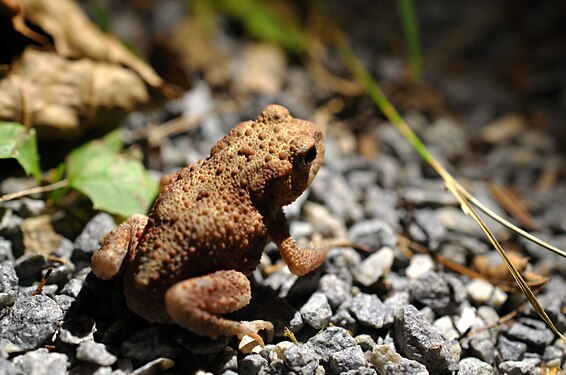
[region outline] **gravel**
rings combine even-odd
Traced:
[[[28,350],[37,348],[47,342],[53,335],[60,325],[63,318],[63,313],[61,309],[55,301],[49,297],[42,295],[26,296],[18,298],[5,316],[0,321],[0,339],[5,339],[14,344],[22,350]]]
[[[541,321],[528,318],[521,318],[518,322],[514,323],[507,332],[507,336],[511,339],[518,340],[537,347],[543,347],[550,344],[554,339],[554,333]]]
[[[13,361],[14,367],[20,372],[24,374],[42,375],[61,374],[65,373],[69,364],[67,356],[61,353],[53,353],[43,348],[41,348],[34,351],[27,352],[26,354],[15,357]]]
[[[480,360],[480,359],[472,357],[467,358],[463,358],[459,363],[459,368],[458,375],[489,375],[493,374],[493,367],[489,364]]]
[[[0,309],[12,304],[16,300],[18,293],[17,287],[19,280],[16,273],[13,262],[9,261],[5,261],[0,264]]]
[[[517,294],[480,278],[467,278],[439,262],[438,255],[481,273],[472,265],[477,256],[495,254],[481,230],[460,208],[457,201],[393,127],[384,124],[369,101],[361,98],[333,103],[329,92],[314,83],[295,61],[288,68],[288,78],[274,98],[256,93],[252,98],[242,95],[229,110],[215,111],[225,105],[212,87],[191,72],[191,88],[183,97],[149,113],[135,113],[126,121],[128,145],[151,123],[161,123],[178,115],[201,116],[198,126],[166,139],[146,156],[150,166],[173,170],[206,155],[227,126],[255,114],[262,102],[297,103],[289,108],[296,115],[317,116],[327,123],[326,161],[308,192],[286,210],[293,236],[306,240],[317,237],[342,240],[370,249],[367,253],[349,246],[329,249],[327,262],[317,271],[303,277],[292,275],[286,267],[280,267],[280,255],[273,245],[268,245],[260,267],[252,275],[253,304],[232,316],[238,320],[268,319],[276,325],[275,339],[259,352],[245,355],[237,351],[237,339],[224,337],[214,340],[193,334],[177,326],[146,322],[127,309],[120,279],[105,282],[94,278],[89,267],[91,254],[98,249],[101,238],[117,225],[113,216],[102,212],[89,219],[86,211],[72,212],[37,196],[0,203],[0,374],[153,374],[172,369],[172,373],[275,374],[492,374],[539,374],[543,362],[564,369],[564,346],[530,306],[518,310]],[[495,181],[511,189],[529,208],[539,236],[563,249],[566,245],[566,225],[564,219],[566,185],[561,170],[560,139],[523,127],[500,142],[484,141],[480,126],[507,111],[516,111],[494,84],[478,79],[477,86],[461,85],[451,76],[451,97],[466,103],[458,120],[425,108],[406,113],[411,125],[445,166],[465,178],[466,186],[496,211],[508,216],[491,194],[486,181]],[[511,247],[530,257],[528,271],[543,273],[551,279],[536,296],[560,331],[566,330],[565,262],[489,222],[497,237],[506,239]],[[63,236],[60,246],[50,255],[27,251],[20,225],[23,219],[50,214],[54,229]],[[404,72],[402,62],[389,57],[375,60],[376,72],[386,78]],[[227,35],[217,35],[231,57],[242,46]],[[3,187],[30,185],[24,177],[2,182]],[[32,296],[49,267],[53,270],[40,294]],[[511,312],[518,312],[511,322],[502,325],[499,320]],[[533,109],[534,119],[546,118]],[[324,61],[334,71],[336,61]],[[299,92],[305,100],[289,96]],[[283,333],[286,326],[294,336]]]
[[[401,354],[406,357],[417,361],[424,364],[431,373],[441,373],[445,371],[454,371],[458,369],[458,362],[460,358],[461,348],[457,342],[453,341],[447,341],[437,332],[432,327],[420,312],[411,304],[396,312],[394,326],[394,336],[395,344]]]
[[[319,292],[315,292],[303,306],[300,311],[303,320],[313,328],[319,330],[326,326],[329,322],[332,315],[332,310],[327,298],[324,294]]]

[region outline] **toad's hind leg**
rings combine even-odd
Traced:
[[[130,250],[130,258],[133,258],[137,243],[148,221],[148,217],[143,215],[133,215],[110,232],[102,239],[100,249],[93,254],[91,261],[94,274],[99,278],[105,280],[111,279],[118,274],[124,259]]]
[[[269,333],[273,333],[273,324],[264,321],[242,322],[234,321],[223,318],[217,315],[236,311],[249,304],[251,297],[250,283],[244,274],[233,270],[225,270],[216,272],[203,276],[189,279],[176,283],[166,292],[165,301],[168,314],[174,322],[195,333],[213,338],[224,335],[229,336],[237,335],[240,339],[247,334],[263,346],[263,341],[257,332],[264,329]]]

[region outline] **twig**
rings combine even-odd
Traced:
[[[44,276],[42,278],[38,286],[34,292],[32,293],[32,297],[41,293],[49,277],[53,270],[53,268],[51,267],[49,267],[46,272]]]
[[[59,189],[68,186],[68,182],[67,178],[57,182],[49,185],[35,187],[17,192],[4,195],[4,196],[0,197],[0,202],[10,201],[11,200],[25,196],[31,195],[33,194],[42,193]]]

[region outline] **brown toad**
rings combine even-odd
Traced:
[[[246,276],[258,265],[261,254],[269,239],[275,243],[288,267],[294,274],[303,275],[317,268],[326,258],[325,250],[301,249],[290,235],[282,207],[291,203],[306,189],[314,178],[322,162],[324,151],[323,134],[315,124],[291,117],[286,107],[271,105],[263,109],[257,120],[240,123],[213,147],[209,157],[178,171],[173,179],[164,187],[148,216],[135,215],[111,231],[102,241],[101,247],[92,257],[92,268],[96,276],[102,279],[111,279],[119,273],[124,274],[125,294],[129,308],[151,322],[173,322],[193,332],[213,338],[222,335],[250,336],[264,344],[256,332],[261,329],[273,330],[271,323],[262,321],[248,322],[233,321],[218,316],[240,309],[248,304],[251,298],[250,283]]]

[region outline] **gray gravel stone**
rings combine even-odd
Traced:
[[[174,358],[181,353],[181,348],[174,343],[171,337],[157,327],[153,326],[137,332],[131,335],[127,340],[122,343],[120,348],[122,353],[125,357],[144,361],[153,360],[162,357]]]
[[[23,374],[44,375],[65,374],[68,364],[67,356],[60,353],[52,353],[43,347],[34,351],[32,351],[14,358],[13,362],[16,368],[22,371]]]
[[[378,345],[373,349],[371,357],[371,362],[377,369],[380,375],[395,375],[399,374],[416,375],[428,375],[429,373],[426,367],[422,364],[416,361],[404,358],[396,352],[393,345],[383,344],[385,345]]]
[[[88,340],[90,341],[84,341],[80,343],[77,349],[76,354],[77,359],[86,362],[100,365],[101,366],[109,366],[113,365],[118,358],[107,350],[105,345],[98,343]]]
[[[357,332],[359,329],[359,325],[356,319],[353,317],[348,308],[349,301],[347,301],[341,305],[336,312],[331,318],[331,323],[336,326],[342,327],[352,332]]]
[[[371,218],[384,220],[389,225],[396,230],[400,228],[400,215],[396,208],[398,198],[396,193],[391,190],[386,190],[374,185],[374,186],[369,185],[367,189],[365,197],[365,205],[366,215]]]
[[[56,302],[52,299],[43,295],[38,295],[29,297],[22,297],[16,300],[13,306],[0,322],[0,339],[6,339],[24,350],[34,349],[41,345],[51,338],[63,318],[63,312]]]
[[[379,278],[388,273],[391,269],[395,254],[394,250],[388,246],[384,246],[360,263],[354,272],[354,279],[360,284],[367,287],[377,282]]]
[[[558,359],[560,363],[562,361],[564,357],[564,350],[561,348],[557,346],[553,345],[549,345],[544,349],[543,358],[544,362],[549,362]]]
[[[2,206],[9,208],[13,210],[21,217],[25,218],[38,216],[43,213],[46,205],[46,202],[43,200],[33,199],[25,197],[19,199],[5,202],[2,203]]]
[[[438,319],[434,321],[432,325],[435,330],[442,335],[443,338],[447,340],[454,340],[459,338],[460,334],[455,328],[452,320],[450,316],[443,316]]]
[[[73,253],[75,246],[73,242],[68,239],[64,237],[62,238],[58,248],[55,251],[53,255],[59,258],[63,259],[70,260],[71,257]]]
[[[355,339],[350,335],[346,329],[339,327],[329,327],[329,328],[321,332],[310,338],[306,344],[309,347],[317,354],[321,361],[327,363],[331,355],[334,353],[347,348],[352,347],[357,345]]]
[[[297,311],[289,322],[289,329],[294,333],[296,333],[300,331],[304,326],[304,321],[300,312],[298,311]]]
[[[284,357],[285,363],[290,370],[299,374],[306,374],[304,375],[312,374],[319,365],[319,355],[308,345],[302,344],[298,344],[291,347],[284,352]]]
[[[316,330],[320,330],[328,324],[332,315],[332,310],[325,295],[319,292],[315,292],[309,299],[301,308],[300,311],[304,321]]]
[[[329,303],[332,308],[336,308],[343,303],[346,299],[350,297],[351,284],[340,278],[334,274],[328,274],[321,277],[319,284],[319,288],[322,293],[326,296]]]
[[[0,236],[0,262],[9,261],[15,261],[15,258],[12,251],[12,242],[8,240],[7,240]]]
[[[499,363],[498,368],[502,375],[537,375],[541,374],[541,369],[533,363],[522,361],[507,361]]]
[[[326,274],[335,274],[340,278],[352,284],[353,277],[352,274],[352,270],[354,270],[361,261],[361,255],[355,250],[351,248],[338,248],[329,250],[327,259],[323,267]]]
[[[355,345],[331,354],[330,359],[330,367],[333,372],[337,374],[341,374],[348,371],[357,369],[366,366],[366,360],[363,352],[359,345]]]
[[[349,229],[348,233],[349,239],[355,243],[357,243],[368,246],[374,251],[375,251],[385,246],[394,247],[397,241],[397,235],[391,226],[381,219],[371,219],[373,220],[358,221]]]
[[[409,292],[410,302],[418,306],[429,306],[437,315],[444,315],[452,312],[454,306],[451,303],[451,291],[448,283],[444,277],[438,273],[433,271],[430,271],[409,282]]]
[[[469,347],[470,352],[476,356],[480,359],[490,364],[495,363],[495,358],[496,352],[494,343],[489,339],[473,338],[470,342],[470,349]]]
[[[0,374],[5,375],[19,375],[23,373],[23,371],[15,366],[12,361],[9,360],[0,356]]]
[[[358,202],[359,191],[353,190],[348,184],[343,175],[331,172],[328,168],[322,167],[317,174],[317,178],[312,183],[310,187],[313,194],[324,203],[324,206],[328,208],[335,216],[339,217],[348,222],[357,222],[363,218],[364,214],[362,206]]]
[[[393,312],[383,304],[375,294],[360,293],[346,303],[347,307],[352,315],[363,326],[379,329],[393,322]]]
[[[75,274],[73,278],[68,281],[62,289],[61,293],[72,297],[77,298],[82,289],[85,280],[91,270],[90,267],[85,267]]]
[[[4,261],[0,263],[0,310],[7,306],[12,304],[16,300],[18,293],[17,286],[18,288],[18,278],[12,261]]]
[[[240,373],[253,375],[258,374],[263,367],[267,367],[268,361],[259,354],[249,354],[241,359],[239,363],[239,369]]]
[[[111,231],[116,225],[113,217],[105,213],[99,213],[90,220],[86,225],[75,241],[75,247],[85,253],[92,253],[98,249],[100,245],[100,241],[104,235]]]
[[[497,347],[500,353],[501,357],[504,361],[517,361],[522,359],[524,354],[527,349],[527,344],[519,341],[513,341],[502,335],[499,335]]]
[[[414,216],[415,222],[425,233],[428,244],[432,249],[436,249],[439,245],[441,240],[443,239],[447,232],[446,228],[438,217],[435,210],[431,209],[419,209],[414,212]]]
[[[59,306],[63,312],[64,315],[68,312],[75,300],[75,298],[65,295],[56,295],[55,294],[54,299]]]
[[[493,367],[489,364],[484,362],[477,358],[471,357],[462,359],[459,363],[459,368],[458,375],[493,375]]]
[[[460,358],[461,348],[457,342],[449,342],[444,340],[440,334],[435,331],[421,313],[412,305],[408,305],[396,312],[394,326],[394,338],[395,344],[401,354],[406,357],[417,361],[424,364],[431,373],[441,373],[445,371],[454,371],[458,369],[458,363]]]
[[[15,234],[19,232],[19,226],[23,220],[22,218],[15,214],[12,209],[7,209],[1,217],[0,222],[0,233],[7,236]]]
[[[542,347],[550,344],[554,339],[554,333],[548,328],[544,322],[528,318],[521,318],[518,322],[514,323],[507,332],[507,336],[511,339],[522,341],[533,346]]]
[[[416,254],[410,259],[410,263],[405,272],[406,276],[410,279],[415,279],[428,272],[434,270],[434,262],[429,254]]]

